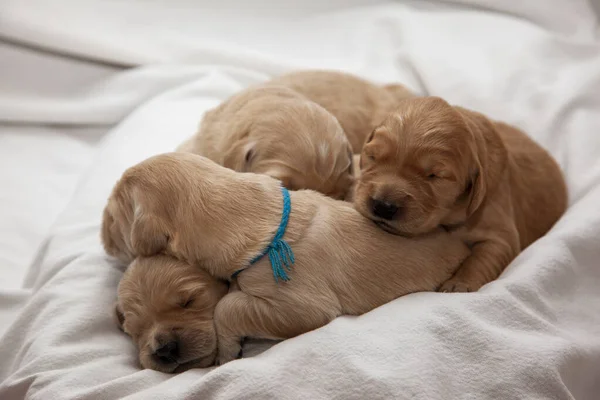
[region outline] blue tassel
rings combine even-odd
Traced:
[[[249,264],[252,265],[263,257],[268,254],[274,278],[277,284],[280,280],[286,282],[290,280],[286,270],[291,272],[291,267],[295,262],[295,257],[293,251],[288,243],[283,239],[291,211],[291,202],[289,193],[287,189],[283,187],[281,189],[283,197],[283,208],[281,221],[277,231],[272,241],[263,252],[253,259]],[[235,272],[232,276],[234,279],[243,269]]]
[[[268,252],[269,257],[273,272],[274,278],[277,283],[280,280],[288,282],[290,277],[287,275],[286,270],[290,271],[293,264],[294,264],[295,260],[293,252],[291,248],[287,242],[283,240],[279,240],[278,242],[272,244]]]

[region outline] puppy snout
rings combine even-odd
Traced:
[[[171,363],[176,361],[179,355],[179,343],[175,340],[171,340],[166,343],[158,348],[154,353],[157,360],[163,363]]]
[[[401,212],[401,206],[393,203],[382,200],[372,199],[371,202],[371,207],[373,215],[377,217],[381,218],[385,220],[391,220]]]

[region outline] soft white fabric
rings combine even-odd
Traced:
[[[0,342],[0,398],[62,399],[67,398],[240,398],[315,399],[460,398],[597,399],[600,389],[600,249],[597,244],[600,233],[600,51],[596,18],[586,1],[506,2],[475,1],[392,3],[354,0],[329,2],[247,1],[208,2],[111,2],[22,0],[5,2],[0,16],[0,36],[106,63],[111,67],[138,66],[125,72],[113,73],[66,95],[61,103],[25,93],[12,102],[0,94],[0,112],[4,120],[106,126],[118,122],[103,141],[27,273],[25,285],[33,295]],[[423,93],[435,94],[522,127],[554,154],[566,173],[571,197],[571,207],[554,229],[517,258],[500,278],[474,294],[423,293],[406,296],[360,317],[343,317],[318,330],[278,344],[262,353],[269,343],[251,344],[246,354],[255,355],[219,368],[193,370],[174,376],[137,368],[134,344],[112,324],[111,313],[120,271],[104,257],[98,238],[101,211],[112,185],[125,168],[153,154],[169,151],[194,130],[202,113],[239,89],[288,69],[308,67],[341,68],[380,82],[398,80]]]
[[[37,104],[36,109],[43,103],[65,104],[71,95],[84,87],[115,72],[113,68],[37,50],[19,44],[0,41],[0,188],[0,284],[0,337],[31,294],[31,289],[23,286],[23,279],[38,250],[42,246],[52,225],[69,200],[81,175],[90,164],[99,140],[108,129],[110,125],[69,125],[69,121],[62,121],[60,126],[51,126],[52,120],[41,121],[33,119],[26,113],[21,113],[21,118],[8,112],[28,104]]]

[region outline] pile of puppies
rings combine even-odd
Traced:
[[[113,190],[103,215],[102,238],[106,251],[128,265],[118,289],[116,313],[119,325],[137,344],[142,367],[171,372],[224,363],[239,357],[243,337],[286,339],[323,326],[340,315],[359,315],[410,292],[425,291],[469,292],[495,279],[518,253],[549,230],[568,206],[566,188],[560,169],[550,155],[518,129],[433,97],[416,97],[401,85],[378,86],[348,74],[324,71],[304,71],[286,75],[237,94],[204,116],[199,132],[180,147],[178,152],[155,156],[127,170]],[[360,153],[358,166],[353,161],[354,153]]]

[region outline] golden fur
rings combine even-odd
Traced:
[[[227,284],[212,277],[206,271],[170,257],[158,255],[148,258],[136,258],[128,267],[119,285],[118,292],[118,301],[115,308],[116,318],[121,329],[131,336],[138,349],[140,364],[144,367],[166,372],[178,372],[195,367],[206,367],[214,364],[217,351],[217,339],[213,321],[214,311],[218,301],[227,293]],[[167,351],[157,354],[158,350],[170,344],[175,344]]]
[[[267,84],[284,86],[290,88],[323,107],[337,118],[350,142],[354,153],[360,153],[365,140],[369,133],[384,120],[389,113],[394,111],[401,100],[416,96],[401,84],[391,84],[380,86],[354,75],[337,71],[317,70],[304,70],[290,73],[273,79]]]
[[[352,150],[341,126],[334,116],[317,104],[288,88],[277,86],[259,86],[245,90],[226,101],[217,108],[206,113],[201,123],[200,132],[181,146],[179,150],[202,155],[225,167],[241,172],[251,172],[269,175],[283,182],[286,187],[293,190],[309,188],[339,199],[345,198],[352,184]]]
[[[441,291],[476,291],[484,284],[496,278],[519,252],[548,231],[563,213],[567,205],[566,186],[560,169],[549,153],[516,128],[500,122],[495,122],[478,113],[459,107],[454,107],[436,96],[403,101],[397,111],[389,116],[368,138],[361,155],[361,176],[356,185],[354,200],[356,209],[389,232],[406,235],[419,235],[443,226],[453,231],[472,247],[472,254],[451,279],[442,285]]]
[[[297,261],[290,271],[290,282],[275,283],[268,256],[248,267],[249,262],[270,243],[281,219],[282,205],[280,182],[265,175],[235,172],[222,167],[203,157],[182,153],[172,153],[153,157],[127,170],[115,187],[106,207],[101,237],[107,252],[126,262],[137,256],[150,256],[160,253],[168,254],[205,270],[215,278],[228,279],[238,270],[246,268],[236,279],[240,290],[229,293],[218,303],[214,316],[219,348],[218,363],[227,362],[238,355],[241,337],[287,338],[318,328],[341,314],[359,315],[407,293],[433,290],[450,277],[469,253],[462,241],[440,230],[412,239],[385,233],[357,212],[350,203],[337,201],[310,190],[291,192],[292,209],[284,238],[292,247]],[[153,285],[158,290],[167,290],[168,285]],[[143,285],[137,285],[140,291],[146,290]]]
[[[401,85],[377,86],[352,75],[330,71],[301,71],[281,76],[263,84],[246,89],[205,114],[198,133],[180,146],[178,150],[202,155],[224,166],[240,172],[251,172],[265,174],[281,180],[288,189],[314,189],[336,199],[344,199],[352,186],[352,152],[359,152],[366,137],[388,112],[392,111],[400,99],[413,95]]]

